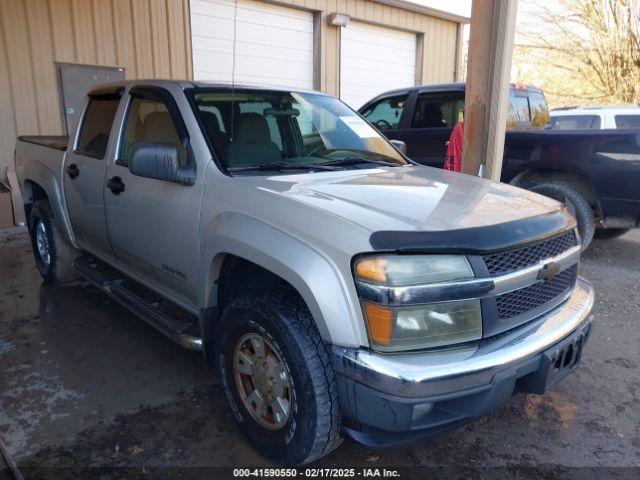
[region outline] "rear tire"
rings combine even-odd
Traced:
[[[582,250],[586,249],[591,242],[593,238],[596,226],[595,216],[592,208],[590,204],[581,192],[574,186],[569,183],[559,181],[536,184],[528,189],[532,191],[550,197],[563,203],[567,208],[576,218],[582,243]]]
[[[627,233],[631,229],[621,228],[597,228],[595,231],[594,238],[599,239],[613,239],[621,236]]]
[[[233,417],[249,440],[261,453],[285,465],[298,465],[307,463],[327,454],[340,444],[340,416],[336,383],[327,348],[319,334],[308,309],[296,293],[290,290],[274,290],[247,296],[233,300],[224,309],[221,320],[222,333],[216,356],[221,380]],[[256,370],[275,364],[280,366],[275,370],[279,373],[270,377]],[[274,378],[284,378],[288,388],[278,385],[277,390],[283,394],[273,394]],[[258,348],[253,345],[256,340]]]
[[[80,276],[73,266],[73,260],[79,256],[79,252],[69,245],[60,233],[48,200],[37,200],[32,207],[29,220],[29,229],[36,265],[44,281],[51,284],[78,280]]]

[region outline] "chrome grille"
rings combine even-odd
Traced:
[[[499,319],[507,319],[524,313],[546,304],[559,297],[564,295],[572,288],[575,283],[577,275],[577,264],[560,273],[553,278],[547,281],[537,283],[524,288],[503,294],[496,297],[496,298]]]
[[[558,255],[575,246],[578,244],[576,236],[573,230],[571,230],[552,238],[528,246],[482,256],[491,276],[500,275],[532,266],[537,264],[542,260]]]

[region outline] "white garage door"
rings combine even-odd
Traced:
[[[350,22],[341,32],[340,95],[341,99],[354,108],[358,108],[370,99],[383,92],[391,89],[414,86],[415,82],[416,56],[416,34],[354,22]]]
[[[309,89],[313,88],[313,15],[309,12],[247,0],[238,0],[236,23],[237,27],[235,51],[235,81],[239,83],[293,87]],[[234,0],[190,0],[194,79],[230,83],[232,79],[234,43]]]

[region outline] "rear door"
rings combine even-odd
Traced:
[[[425,165],[439,168],[443,168],[449,138],[455,124],[463,119],[465,93],[461,90],[423,92],[418,94],[409,122],[409,128],[403,131],[402,140],[407,144],[407,155],[416,162]]]
[[[107,174],[107,187],[105,191],[105,202],[109,236],[114,253],[121,266],[185,307],[194,307],[197,302],[196,282],[199,271],[199,216],[204,180],[204,175],[198,174],[194,186],[135,175],[128,168],[130,157],[135,145],[142,143],[164,144],[176,147],[181,153],[181,168],[203,172],[206,164],[197,165],[186,123],[173,95],[185,95],[179,87],[172,87],[172,92],[164,88],[155,86],[138,86],[128,91],[126,111],[114,162],[110,164]],[[198,127],[191,112],[191,131],[197,131]]]
[[[91,252],[111,256],[105,220],[104,195],[105,175],[107,163],[106,159],[111,156],[111,152],[114,147],[111,132],[123,90],[123,88],[93,91],[89,94],[79,126],[77,134],[66,156],[64,167],[64,185],[67,208],[73,230],[76,238],[83,248]]]

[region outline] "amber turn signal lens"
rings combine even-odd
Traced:
[[[365,314],[368,326],[370,339],[374,342],[380,345],[389,345],[391,341],[393,326],[393,314],[392,310],[369,302],[364,302],[364,306]]]
[[[356,267],[356,275],[359,279],[377,282],[386,282],[387,278],[386,269],[388,261],[382,258],[365,258],[357,262]]]

